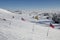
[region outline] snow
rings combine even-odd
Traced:
[[[4,12],[4,11],[1,12],[1,15],[0,15],[1,19],[0,19],[0,40],[60,40],[60,35],[59,35],[60,34],[60,30],[59,29],[53,29],[53,28],[49,27],[49,25],[44,25],[44,24],[36,24],[36,23],[31,23],[30,20],[33,20],[33,19],[29,19],[29,16],[26,16],[26,14],[22,14],[22,15],[15,15],[15,14],[11,13],[10,14],[6,14],[6,13],[10,13],[6,11],[5,13],[2,14],[2,12]],[[20,19],[21,17],[24,17],[25,19],[29,19],[29,21],[28,20],[23,21],[23,20]],[[47,32],[49,28],[49,33],[47,37]],[[8,18],[9,17],[15,16],[15,18]],[[13,14],[13,15],[10,15],[10,14]],[[6,19],[6,20],[3,20],[3,19]],[[3,10],[2,8],[1,10]],[[6,15],[4,16],[4,15]],[[6,16],[6,17],[5,17]],[[3,17],[4,17],[4,18]],[[7,17],[7,18],[6,18]],[[20,18],[19,18],[20,17]],[[39,20],[40,21],[40,20]],[[43,21],[43,20],[42,21]]]
[[[1,12],[6,13],[11,13],[11,12],[4,9],[0,8],[0,13],[3,13]]]

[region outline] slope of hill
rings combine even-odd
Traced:
[[[0,13],[12,13],[4,9],[0,8]]]
[[[4,9],[1,9],[0,7],[0,18],[9,20],[16,19],[20,19],[20,15],[16,15],[16,14]]]
[[[23,17],[27,19],[29,18],[29,17],[28,15],[26,18],[26,14],[22,14],[21,16],[17,15],[14,14],[4,10],[4,9],[1,10],[0,19],[1,17],[0,22],[0,40],[60,40],[60,30],[56,29],[53,29],[48,26],[50,25],[45,25],[41,24],[37,25],[39,24],[32,23],[26,20],[24,21],[16,18],[23,16],[21,17]],[[14,20],[11,20],[13,19],[9,17],[13,17],[11,16],[15,16]],[[48,36],[47,37],[48,28],[49,30]],[[8,19],[6,20],[1,20],[3,19]],[[4,12],[4,13],[3,14],[3,12]],[[25,16],[24,17],[24,15],[25,15]],[[10,19],[10,20],[9,21],[9,19]],[[32,18],[32,20],[33,20],[33,19]],[[27,17],[28,17],[28,18],[27,18]]]

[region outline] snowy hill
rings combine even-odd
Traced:
[[[20,19],[20,15],[16,15],[16,14],[4,9],[1,9],[0,7],[0,18],[9,20],[16,19]]]
[[[12,13],[4,9],[0,8],[0,13]]]
[[[49,27],[49,25],[40,24],[32,23],[31,24],[30,20],[35,20],[31,18],[30,18],[29,14],[23,14],[21,15],[12,13],[12,12],[2,9],[0,9],[0,40],[60,40],[60,30],[51,28],[52,27]],[[23,17],[23,18],[27,20],[24,21],[19,18]],[[48,28],[49,29],[49,33],[47,37]],[[15,18],[12,17],[13,15],[14,17]],[[5,21],[5,19],[6,19],[6,20]],[[28,20],[29,20],[29,21],[28,22]]]
[[[49,31],[49,35],[47,36],[47,30],[48,30],[48,27],[45,27],[46,25],[37,25],[26,21],[16,20],[15,21],[13,20],[11,23],[11,24],[7,24],[6,22],[4,24],[1,24],[1,27],[0,27],[0,38],[1,40],[37,40],[38,39],[38,40],[60,40],[60,38],[59,37],[60,37],[60,35],[59,36],[60,32],[59,32],[60,30],[52,29],[51,27]],[[5,24],[5,25],[4,24]],[[6,24],[7,24],[7,25]]]
[[[14,14],[6,10],[0,8],[0,18],[7,19],[8,17],[8,19],[12,18],[12,17]]]

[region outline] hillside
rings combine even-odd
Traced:
[[[49,25],[44,25],[44,24],[36,24],[36,23],[32,23],[32,22],[30,22],[30,20],[34,20],[30,18],[28,15],[26,16],[26,14],[19,15],[19,14],[15,14],[6,10],[3,9],[0,9],[0,40],[60,40],[60,30],[59,29],[54,29],[50,27]],[[24,17],[25,21],[20,19],[21,17]],[[49,33],[47,37],[47,32],[49,28]],[[14,18],[11,17],[14,16]],[[5,21],[4,19],[6,19]],[[27,19],[29,19],[27,20]],[[29,21],[28,21],[29,20]]]

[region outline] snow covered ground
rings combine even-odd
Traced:
[[[53,28],[49,27],[49,25],[44,25],[44,24],[36,24],[36,23],[32,23],[27,20],[24,21],[20,19],[21,18],[21,16],[23,17],[26,17],[25,19],[27,19],[30,18],[28,16],[26,17],[26,15],[24,14],[23,15],[17,15],[13,13],[9,13],[9,11],[5,12],[3,10],[1,10],[2,11],[0,16],[0,40],[60,40],[60,30],[59,29],[53,29]],[[49,32],[47,37],[47,33],[49,28]],[[15,18],[12,18],[13,15]],[[7,12],[10,14],[7,14]],[[3,19],[6,19],[6,20],[3,20]],[[4,15],[6,15],[4,16]],[[5,16],[7,16],[5,17]],[[4,13],[3,12],[4,12]],[[12,15],[11,15],[12,14]],[[24,15],[25,15],[25,16]],[[11,17],[11,18],[10,17]],[[29,19],[30,20],[30,19]]]

